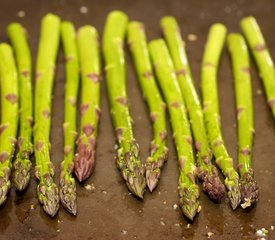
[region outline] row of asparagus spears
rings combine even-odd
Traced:
[[[226,148],[221,132],[217,84],[218,67],[226,37],[226,27],[221,24],[214,24],[210,29],[202,60],[201,84],[202,94],[202,104],[196,90],[179,26],[174,17],[165,17],[160,21],[164,39],[153,40],[147,45],[145,26],[140,22],[129,22],[127,14],[119,11],[113,11],[108,15],[103,36],[103,52],[110,111],[117,140],[117,150],[116,163],[129,190],[136,196],[142,199],[145,191],[146,183],[151,193],[158,184],[163,166],[168,157],[166,115],[167,106],[177,153],[179,172],[179,181],[178,185],[181,209],[185,216],[192,221],[200,208],[198,178],[201,182],[204,191],[213,200],[219,202],[226,192],[233,210],[241,203],[243,208],[248,207],[258,201],[258,188],[255,180],[251,161],[254,129],[252,93],[249,58],[247,42],[257,63],[264,85],[269,104],[275,117],[275,76],[273,63],[256,20],[252,17],[244,18],[240,23],[247,41],[240,34],[232,33],[227,36],[227,43],[232,62],[234,76],[238,129],[238,173],[234,168],[233,161]],[[30,180],[31,163],[30,158],[34,150],[35,156],[35,175],[38,181],[37,194],[45,212],[54,218],[59,208],[59,201],[74,216],[77,212],[76,185],[75,176],[79,182],[86,180],[92,173],[95,167],[96,141],[100,114],[100,94],[101,68],[99,39],[97,31],[94,27],[87,25],[80,28],[77,33],[71,22],[62,22],[58,16],[49,13],[42,20],[35,74],[34,105],[33,109],[31,53],[26,36],[26,30],[18,23],[9,24],[7,31],[12,47],[6,43],[0,44],[1,95],[0,155],[0,204],[5,203],[11,185],[10,180],[12,164],[14,173],[13,182],[17,191],[25,191]],[[141,90],[148,106],[153,129],[153,139],[150,146],[150,155],[143,166],[139,156],[139,147],[134,137],[126,87],[126,69],[124,43],[126,38],[132,56]],[[56,61],[60,39],[64,50],[66,70],[64,130],[64,158],[61,164],[60,183],[60,190],[54,182],[54,168],[50,158],[51,105]],[[79,86],[81,93],[80,108],[80,127],[77,132],[77,104]],[[216,165],[220,168],[225,178],[224,182],[220,179]],[[16,141],[18,150],[13,163]],[[19,120],[19,135],[17,140],[17,130]]]

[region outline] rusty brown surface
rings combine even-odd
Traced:
[[[225,198],[220,205],[213,203],[202,192],[201,196],[202,210],[190,226],[179,210],[172,207],[178,203],[177,182],[177,162],[170,131],[168,136],[170,153],[168,161],[163,170],[160,183],[156,190],[151,194],[147,191],[142,202],[130,195],[115,164],[114,155],[115,138],[109,114],[104,78],[102,84],[102,112],[96,158],[97,163],[94,174],[81,186],[77,186],[79,216],[73,217],[61,207],[57,217],[52,219],[45,214],[39,204],[36,195],[36,184],[33,176],[30,186],[24,195],[19,195],[12,189],[6,204],[0,211],[0,239],[106,239],[207,239],[207,233],[213,232],[211,239],[254,239],[256,229],[265,228],[269,230],[269,239],[275,239],[275,232],[269,229],[275,224],[275,194],[274,190],[275,174],[275,124],[266,102],[261,82],[253,63],[252,68],[256,136],[253,151],[253,161],[260,190],[260,199],[257,205],[251,209],[245,211],[240,208],[233,212]],[[239,21],[243,16],[254,15],[261,26],[271,53],[275,58],[275,47],[274,22],[275,2],[271,0],[237,0],[233,1],[225,0],[216,1],[206,0],[202,1],[196,0],[155,0],[117,1],[105,0],[95,1],[81,0],[77,1],[61,0],[41,1],[37,0],[1,1],[0,16],[0,41],[7,41],[6,26],[13,21],[19,21],[28,29],[32,53],[35,59],[41,17],[48,12],[56,13],[65,20],[72,20],[77,27],[87,24],[92,24],[102,33],[106,15],[110,10],[117,9],[124,10],[132,20],[144,21],[149,39],[160,37],[159,19],[167,14],[174,15],[179,22],[187,45],[188,54],[197,88],[199,89],[200,63],[209,26],[215,22],[221,22],[227,25],[229,31],[240,31]],[[224,51],[221,62],[219,74],[219,90],[222,125],[225,142],[236,163],[237,150],[236,127],[232,74],[228,53]],[[131,111],[135,124],[135,135],[140,145],[142,161],[144,161],[148,153],[151,139],[151,128],[148,111],[140,93],[131,61],[127,53],[127,81]],[[56,181],[59,175],[59,165],[63,156],[63,140],[62,135],[64,83],[64,56],[60,50],[58,60],[53,102],[52,123],[52,160],[56,168]],[[197,41],[189,41],[187,37],[191,33],[197,35]],[[81,5],[89,9],[85,15],[80,12]],[[18,18],[18,11],[25,11],[26,17]]]

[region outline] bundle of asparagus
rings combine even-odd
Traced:
[[[11,23],[7,29],[8,34],[15,52],[16,59],[17,65],[19,82],[20,92],[19,96],[20,100],[20,131],[18,141],[18,145],[19,149],[15,160],[13,165],[14,167],[14,177],[13,181],[16,189],[20,191],[25,190],[29,183],[30,179],[30,175],[31,165],[30,156],[33,152],[32,137],[33,111],[32,79],[31,75],[32,71],[31,60],[31,55],[29,47],[26,36],[26,32],[24,28],[18,23]]]
[[[251,154],[252,150],[254,129],[253,112],[252,90],[250,74],[249,53],[243,37],[239,34],[229,34],[228,39],[228,46],[230,54],[231,54],[233,71],[234,72],[237,114],[238,122],[238,168],[240,176],[240,187],[243,204],[240,205],[244,208],[248,207],[255,203],[258,199],[258,190],[256,182],[254,178],[254,173],[251,162]]]
[[[61,22],[61,37],[65,55],[66,63],[66,74],[65,97],[65,114],[63,127],[64,129],[64,159],[61,164],[60,185],[60,191],[59,191],[61,203],[68,211],[74,215],[76,215],[77,210],[76,199],[76,187],[75,180],[72,174],[74,167],[74,155],[76,132],[76,120],[77,108],[76,110],[79,81],[79,68],[77,48],[76,41],[76,36],[74,27],[71,22]]]
[[[181,37],[180,30],[175,18],[171,17],[164,17],[161,21],[164,36],[166,40],[175,68],[179,84],[188,112],[192,130],[195,141],[195,146],[197,151],[198,169],[198,177],[203,183],[203,190],[208,194],[211,199],[219,201],[225,195],[225,189],[218,175],[217,169],[212,163],[212,152],[209,146],[208,140],[204,123],[204,117],[200,101],[194,85],[193,80],[188,61],[186,52],[184,47],[184,43]]]
[[[193,139],[192,141],[191,131],[184,104],[182,94],[181,94],[172,60],[169,54],[168,49],[163,40],[159,39],[160,40],[154,40],[149,43],[149,51],[154,65],[158,80],[168,107],[173,131],[173,136],[177,151],[180,175],[179,178],[179,186],[178,186],[180,198],[181,208],[185,216],[192,221],[199,209],[199,189],[196,183],[196,167],[194,161],[193,151],[192,147]]]
[[[11,168],[15,147],[18,122],[18,80],[17,71],[12,49],[10,45],[3,43],[0,46],[0,60],[1,83],[1,114],[0,137],[0,206],[6,201],[8,192],[9,192],[11,184],[10,182]]]
[[[222,171],[225,177],[225,184],[228,191],[228,195],[233,211],[237,208],[240,203],[241,199],[239,184],[239,176],[234,168],[232,159],[229,155],[223,140],[220,125],[219,105],[217,87],[217,73],[219,60],[225,40],[226,30],[225,26],[221,24],[213,24],[210,29],[203,57],[202,66],[202,91],[204,111],[206,129],[212,149],[216,159],[216,163]]]
[[[152,68],[148,51],[144,27],[143,23],[137,22],[130,22],[128,28],[128,41],[129,47],[133,57],[135,64],[136,70],[143,95],[145,98],[149,107],[151,120],[153,124],[154,134],[154,140],[151,142],[150,151],[151,156],[147,158],[145,168],[146,166],[146,179],[148,188],[152,192],[158,184],[162,167],[167,159],[168,151],[166,144],[166,140],[167,132],[166,128],[165,109],[165,104],[162,100],[160,93],[158,89],[157,84],[152,71]]]
[[[35,102],[34,117],[35,115],[34,136],[34,148],[36,163],[35,174],[39,182],[37,189],[38,198],[46,213],[53,217],[55,216],[59,208],[59,202],[58,189],[53,179],[54,169],[50,159],[50,143],[51,113],[51,103],[55,66],[55,62],[59,43],[60,31],[60,18],[52,14],[48,14],[42,19],[41,32],[38,50],[36,69]]]
[[[128,104],[128,100],[126,92],[125,60],[123,48],[124,39],[128,22],[128,17],[123,12],[117,11],[113,11],[108,15],[104,31],[103,40],[103,51],[105,62],[106,80],[113,124],[116,134],[118,143],[117,156],[117,165],[120,170],[125,181],[130,191],[138,197],[143,198],[146,183],[144,176],[144,169],[139,157],[139,148],[133,134],[131,119]]]

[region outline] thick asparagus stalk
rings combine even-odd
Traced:
[[[163,31],[176,71],[180,88],[188,111],[193,135],[195,140],[195,146],[197,151],[198,169],[198,177],[203,183],[203,190],[208,194],[211,199],[219,201],[225,194],[225,188],[218,175],[216,167],[212,163],[212,152],[209,145],[206,131],[204,123],[204,118],[200,100],[195,88],[183,41],[181,36],[179,27],[174,17],[167,16],[161,20],[161,24]]]
[[[30,179],[30,175],[31,165],[30,156],[33,152],[32,137],[33,109],[32,82],[31,71],[32,73],[31,59],[31,55],[29,47],[27,40],[25,29],[18,23],[12,23],[8,26],[7,31],[13,47],[14,47],[18,70],[19,83],[20,89],[20,130],[18,142],[19,149],[15,160],[13,164],[14,168],[14,177],[13,181],[17,190],[21,191],[25,190],[29,183]]]
[[[4,44],[0,44],[0,60],[1,83],[1,114],[0,137],[0,206],[6,201],[8,192],[11,186],[10,179],[12,161],[15,147],[17,130],[18,122],[18,80],[17,71],[13,54],[12,49],[9,44],[2,43]]]
[[[66,62],[66,74],[65,97],[65,115],[63,127],[64,127],[64,158],[61,164],[60,184],[60,188],[59,192],[60,198],[62,204],[68,211],[74,215],[76,215],[77,211],[76,194],[76,186],[74,177],[72,176],[72,172],[74,168],[74,154],[75,146],[76,130],[76,126],[77,108],[76,110],[78,92],[79,84],[79,68],[76,38],[75,30],[73,24],[70,22],[61,22],[61,36]]]
[[[255,18],[251,16],[242,19],[240,24],[243,31],[249,47],[250,47],[252,53],[255,60],[260,73],[260,76],[262,79],[266,95],[268,104],[271,109],[274,119],[275,117],[275,77],[274,64],[265,42],[264,37],[257,22]]]
[[[229,34],[227,41],[230,54],[231,54],[234,77],[236,102],[238,125],[238,168],[240,176],[240,187],[243,205],[240,205],[244,208],[248,207],[255,203],[258,199],[258,189],[257,184],[254,178],[254,173],[251,161],[252,157],[251,154],[252,150],[254,129],[253,110],[252,90],[250,72],[249,53],[244,39],[241,34]]]
[[[208,136],[217,164],[222,171],[225,177],[225,184],[228,191],[228,195],[232,208],[236,209],[240,203],[241,199],[239,184],[239,178],[238,174],[234,168],[232,159],[229,155],[223,140],[220,125],[220,120],[217,85],[217,78],[218,66],[220,57],[224,43],[226,34],[226,29],[224,25],[220,24],[213,24],[210,29],[203,57],[202,68],[202,89],[205,123]]]
[[[154,138],[151,143],[150,150],[150,157],[147,158],[145,168],[146,166],[146,179],[148,188],[152,192],[158,184],[161,172],[161,169],[167,159],[168,154],[168,150],[166,144],[166,139],[167,133],[166,126],[165,109],[165,105],[162,99],[155,79],[153,73],[149,55],[147,47],[147,43],[145,34],[144,25],[139,22],[131,22],[128,26],[128,42],[131,53],[135,63],[136,70],[143,95],[145,98],[149,107],[151,120],[153,124],[154,134]]]
[[[96,29],[90,26],[85,26],[79,29],[77,40],[80,59],[81,73],[81,91],[82,95],[81,104],[81,115],[80,134],[77,143],[77,153],[75,157],[75,172],[76,176],[80,182],[88,178],[93,171],[95,166],[96,140],[99,119],[101,110],[100,109],[100,65],[98,35]]]
[[[58,189],[53,179],[54,169],[50,159],[50,139],[51,117],[51,102],[55,68],[55,62],[59,43],[60,31],[60,18],[52,14],[47,14],[42,20],[41,30],[38,51],[36,67],[35,103],[34,116],[35,116],[34,135],[34,149],[36,161],[36,165],[35,174],[39,182],[37,189],[38,198],[45,212],[52,217],[55,216],[59,208],[59,202]]]
[[[144,176],[144,169],[139,156],[139,148],[133,134],[131,119],[128,104],[128,100],[126,92],[125,60],[123,48],[128,21],[128,17],[123,12],[117,11],[113,11],[108,15],[103,38],[103,51],[105,62],[106,80],[113,124],[116,134],[118,143],[117,156],[117,165],[120,170],[125,181],[130,191],[138,197],[143,198],[146,184]]]
[[[160,40],[154,40],[149,43],[149,50],[155,69],[158,80],[168,107],[173,131],[173,135],[177,151],[180,172],[179,181],[179,189],[181,208],[185,216],[192,220],[198,211],[199,203],[199,188],[195,181],[196,177],[196,169],[193,152],[191,131],[184,104],[182,95],[179,87],[172,60],[169,54],[168,49],[163,40],[159,39]]]

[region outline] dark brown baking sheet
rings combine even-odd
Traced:
[[[118,239],[207,239],[207,233],[213,233],[212,239],[254,239],[256,229],[265,228],[269,230],[269,239],[275,239],[275,232],[269,229],[275,224],[275,171],[275,123],[267,106],[255,65],[253,64],[252,70],[256,136],[253,152],[253,161],[260,190],[260,200],[256,206],[246,211],[239,209],[233,212],[225,199],[219,204],[212,203],[202,192],[201,196],[202,210],[191,226],[183,217],[179,209],[174,209],[174,205],[178,204],[177,181],[178,176],[176,156],[170,133],[169,138],[169,159],[164,168],[159,186],[152,195],[147,190],[143,203],[130,195],[116,167],[114,160],[114,147],[115,141],[108,109],[105,81],[102,85],[102,113],[97,150],[97,165],[93,176],[81,186],[77,186],[78,202],[78,217],[72,217],[61,207],[56,218],[51,219],[44,213],[36,198],[36,185],[34,177],[25,195],[17,195],[12,189],[6,205],[0,209],[0,239],[95,239],[99,240]],[[255,15],[266,38],[271,53],[275,58],[275,27],[274,22],[275,4],[274,0],[238,0],[234,1],[224,0],[152,0],[120,1],[104,0],[96,1],[81,0],[77,1],[61,0],[19,0],[1,1],[0,14],[0,41],[7,41],[5,29],[9,22],[20,21],[28,30],[32,53],[35,60],[41,16],[51,11],[64,19],[73,21],[77,27],[86,24],[92,24],[102,33],[106,15],[110,10],[117,9],[125,11],[132,20],[139,20],[145,23],[149,40],[160,36],[159,19],[166,14],[174,15],[179,21],[184,38],[186,39],[188,54],[196,84],[199,90],[200,74],[200,64],[204,45],[209,27],[213,22],[221,22],[227,25],[229,31],[240,31],[239,20],[245,15]],[[225,49],[221,62],[219,74],[219,92],[223,134],[229,151],[236,161],[237,146],[232,73],[228,54]],[[127,53],[127,81],[132,115],[135,123],[135,135],[140,145],[142,161],[146,158],[151,137],[151,127],[146,106],[140,93],[131,61]],[[56,167],[56,180],[59,175],[59,164],[62,159],[63,139],[62,131],[64,84],[64,62],[61,50],[58,60],[53,102],[52,137],[52,160]],[[198,37],[197,41],[187,41],[187,34],[194,34]],[[88,11],[85,15],[79,11],[82,6],[87,7]],[[18,17],[18,11],[24,11],[26,15],[22,18]]]

